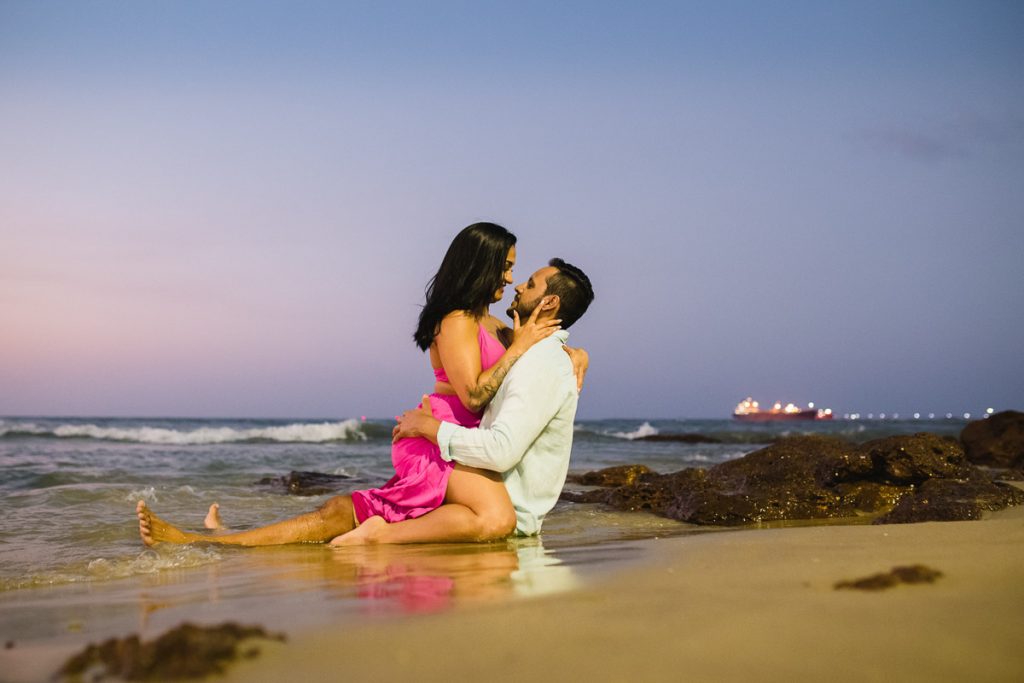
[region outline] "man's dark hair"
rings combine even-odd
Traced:
[[[595,297],[590,280],[584,272],[577,267],[559,258],[554,258],[549,261],[549,265],[559,270],[547,279],[545,295],[552,294],[559,296],[560,304],[558,316],[561,320],[560,326],[566,330],[583,315]]]

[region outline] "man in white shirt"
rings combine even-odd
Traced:
[[[544,517],[557,502],[568,470],[578,396],[577,383],[572,364],[562,348],[568,338],[567,329],[584,313],[594,297],[590,281],[581,270],[556,258],[518,287],[509,315],[515,310],[525,320],[539,307],[538,321],[560,318],[563,329],[530,348],[513,366],[486,409],[478,428],[467,428],[433,418],[426,396],[422,406],[401,416],[393,438],[424,437],[438,445],[443,459],[457,463],[445,505],[419,518],[388,524],[379,518],[371,518],[347,535],[334,540],[334,544],[363,543],[407,543],[441,541],[481,541],[502,538],[514,530],[521,535],[539,534]],[[490,510],[494,513],[471,515],[461,508],[459,478],[486,476],[470,467],[501,473],[491,481],[503,485],[514,509],[515,519],[503,514],[503,492],[484,489],[481,495],[494,498],[496,505],[471,505],[477,510]]]
[[[350,496],[335,496],[316,511],[254,529],[210,536],[182,530],[155,515],[141,500],[136,507],[140,531],[144,544],[200,542],[252,546],[331,540],[331,544],[396,543],[482,541],[502,538],[515,531],[527,536],[539,533],[544,517],[557,502],[568,469],[578,392],[572,361],[563,349],[571,325],[582,316],[594,297],[590,281],[581,270],[559,259],[553,259],[516,288],[516,296],[509,311],[527,320],[538,308],[537,321],[560,319],[562,330],[533,345],[512,367],[483,415],[479,428],[471,429],[438,421],[431,415],[427,396],[423,407],[403,414],[395,430],[394,439],[421,435],[438,445],[443,459],[457,463],[448,483],[444,505],[421,517],[391,524],[374,516],[357,526]]]

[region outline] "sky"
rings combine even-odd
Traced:
[[[428,2],[0,2],[0,415],[349,418],[393,416],[431,388],[429,361],[410,340],[426,286],[454,234],[472,221],[497,221],[518,235],[517,283],[556,255],[582,267],[593,280],[596,302],[570,333],[592,356],[578,417],[727,417],[742,398],[808,402],[842,413],[955,413],[1024,408],[1024,224],[1024,5],[1016,2]]]

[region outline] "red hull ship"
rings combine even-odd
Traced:
[[[762,410],[758,402],[749,397],[743,401],[739,403],[733,413],[733,417],[738,420],[750,422],[788,421],[809,420],[833,420],[832,409],[815,409],[813,403],[809,405],[807,409],[802,409],[790,402],[784,406],[780,402],[776,402],[772,408],[767,410]]]

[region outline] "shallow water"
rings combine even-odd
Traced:
[[[300,469],[349,476],[347,491],[376,485],[390,477],[390,421],[330,421],[41,418],[5,418],[0,425],[0,591],[81,581],[108,580],[169,569],[199,566],[222,560],[216,551],[196,550],[156,558],[142,554],[132,516],[133,503],[141,499],[176,523],[198,528],[211,502],[219,502],[227,524],[242,529],[305,512],[321,504],[329,496],[293,497],[254,482]],[[860,441],[895,433],[911,433],[922,429],[956,435],[964,425],[959,421],[841,421],[753,426],[725,420],[606,420],[579,422],[575,435],[572,470],[583,471],[627,463],[643,463],[662,473],[692,466],[709,466],[750,452],[781,436],[799,433],[833,434]],[[560,546],[591,543],[603,534],[588,514],[570,505],[559,505],[546,526],[546,542]],[[719,439],[721,443],[646,442],[636,437],[659,433],[697,433]],[[654,535],[635,515],[619,524],[636,527],[626,535]]]
[[[707,531],[650,515],[609,511],[598,506],[560,503],[545,522],[543,538],[484,545],[448,545],[332,550],[320,546],[244,549],[197,545],[148,549],[139,543],[134,505],[140,498],[170,520],[185,527],[200,527],[207,508],[216,500],[229,527],[248,528],[314,509],[330,496],[290,496],[254,482],[298,469],[348,476],[346,491],[376,485],[390,477],[390,421],[185,420],[54,418],[7,418],[0,421],[0,637],[21,648],[74,646],[133,631],[151,637],[185,620],[213,623],[228,620],[265,624],[272,631],[442,610],[497,599],[513,599],[568,589],[599,574],[642,559],[645,545],[637,540]],[[725,420],[605,420],[579,422],[575,435],[572,470],[581,471],[637,462],[663,472],[723,462],[756,449],[781,436],[799,433],[835,434],[855,441],[923,430],[955,435],[964,427],[959,421],[847,422],[744,426]],[[647,442],[636,438],[655,433],[699,433],[719,439],[722,443]]]

